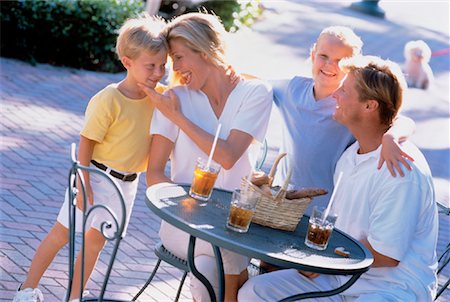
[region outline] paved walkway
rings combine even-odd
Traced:
[[[78,141],[78,134],[83,122],[83,113],[89,99],[108,83],[120,80],[123,75],[99,73],[42,65],[34,67],[20,61],[0,58],[0,136],[0,301],[10,301],[18,285],[24,278],[35,250],[54,222],[62,201],[69,161],[69,144]],[[424,39],[434,51],[449,48],[448,2],[382,3],[386,9],[387,19],[381,20],[349,10],[347,4],[264,0],[267,9],[261,21],[255,25],[252,32],[243,31],[236,35],[239,45],[229,48],[237,68],[265,77],[288,76],[307,73],[309,68],[305,63],[311,45],[322,28],[334,24],[351,25],[365,42],[365,52],[379,55],[401,62],[403,45],[410,39]],[[410,90],[405,101],[405,114],[414,118],[417,124],[417,131],[412,139],[425,153],[434,174],[439,200],[449,204],[450,163],[449,113],[449,55],[432,57],[431,65],[436,75],[436,86],[430,91]],[[141,176],[141,183],[128,234],[121,246],[108,290],[118,298],[129,299],[142,285],[156,262],[152,249],[158,238],[159,219],[149,211],[144,202],[144,180]],[[57,257],[41,281],[41,288],[47,301],[61,301],[67,282],[67,252],[65,248]],[[181,274],[174,268],[164,265],[141,301],[173,301]],[[449,240],[449,218],[440,214],[439,252]],[[272,157],[280,140],[277,130],[278,117],[274,115],[268,136]],[[89,290],[96,291],[104,264],[102,258],[88,285]],[[190,301],[189,286],[185,285],[180,301]],[[441,301],[449,301],[449,290]]]

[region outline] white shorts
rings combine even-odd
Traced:
[[[117,217],[119,224],[123,214],[117,193],[113,186],[106,178],[95,173],[90,173],[90,181],[93,192],[94,200],[94,204],[100,204],[108,206]],[[123,235],[125,237],[137,191],[139,180],[139,176],[133,181],[127,182],[111,177],[111,178],[121,191],[124,197],[126,212],[126,217]],[[86,227],[86,231],[91,227],[101,231],[102,223],[106,221],[110,221],[113,222],[113,227],[106,233],[113,234],[115,231],[114,222],[109,213],[105,210],[101,208],[97,208],[89,215]],[[57,218],[58,222],[67,228],[69,227],[68,208],[69,203],[68,198],[68,192],[66,189],[65,200],[61,208]],[[82,212],[77,207],[76,212],[76,231],[81,233],[82,227]],[[88,208],[93,207],[88,204]]]
[[[252,302],[263,301],[267,302],[278,301],[282,299],[295,294],[318,291],[324,291],[334,289],[348,281],[349,276],[321,275],[319,277],[311,279],[304,276],[294,269],[286,269],[260,275],[250,279],[239,289],[238,298],[238,302]],[[348,289],[340,294],[322,298],[308,299],[304,301],[331,302],[382,302],[421,301],[416,299],[413,293],[409,291],[402,290],[398,287],[390,292],[388,292],[390,284],[385,284],[375,281],[367,280],[360,278]]]

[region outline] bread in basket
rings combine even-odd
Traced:
[[[277,190],[271,186],[276,169],[279,162],[287,153],[282,153],[277,157],[267,178],[263,174],[258,177],[254,178],[250,181],[246,178],[242,179],[241,191],[251,194],[257,194],[259,197],[255,213],[251,222],[277,229],[289,231],[295,231],[296,228],[306,209],[314,196],[322,195],[328,192],[323,189],[315,189],[311,188],[299,190],[295,190],[287,191],[287,187],[289,183],[291,175],[291,170],[284,182],[283,186]]]

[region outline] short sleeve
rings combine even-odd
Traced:
[[[287,94],[287,92],[289,84],[289,80],[270,80],[268,81],[271,86],[272,86],[273,92],[273,98],[274,102],[277,107],[280,107]]]
[[[255,139],[261,142],[264,140],[270,116],[272,105],[272,101],[273,97],[271,88],[268,84],[258,80],[250,80],[255,82],[250,85],[244,93],[243,98],[245,100],[235,116],[231,129],[239,130],[248,133]]]
[[[165,137],[171,141],[175,143],[176,140],[179,132],[179,127],[177,126],[164,116],[159,110],[155,109],[153,115],[152,122],[151,120],[150,134],[153,135],[157,134]]]
[[[384,188],[376,201],[374,202],[370,211],[368,240],[372,247],[379,253],[397,260],[401,261],[406,253],[408,248],[414,237],[414,227],[418,222],[420,206],[417,196],[422,196],[420,185],[405,181],[399,183],[396,182],[389,186]],[[407,223],[409,226],[402,226]]]
[[[80,134],[89,139],[101,143],[103,140],[113,120],[113,113],[115,108],[112,96],[107,91],[106,89],[94,96],[90,101],[86,109],[85,116],[84,124]]]

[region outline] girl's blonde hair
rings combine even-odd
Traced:
[[[350,47],[352,50],[352,56],[360,55],[362,52],[363,43],[360,37],[356,35],[352,29],[348,27],[344,26],[331,26],[322,30],[316,42],[311,49],[311,52],[315,51],[317,44],[322,36],[326,35],[338,38],[344,45]]]
[[[162,50],[168,51],[168,44],[162,32],[163,29],[166,24],[164,20],[156,16],[151,16],[146,13],[142,13],[138,17],[127,20],[120,29],[116,45],[116,52],[119,58],[126,56],[132,59],[138,57],[142,50],[154,54]]]
[[[176,17],[167,25],[164,31],[164,35],[169,43],[171,39],[180,38],[186,42],[186,46],[193,50],[193,51],[206,54],[207,58],[216,66],[225,68],[228,66],[225,55],[226,45],[225,40],[226,32],[224,27],[220,20],[217,16],[205,13],[190,13]]]

